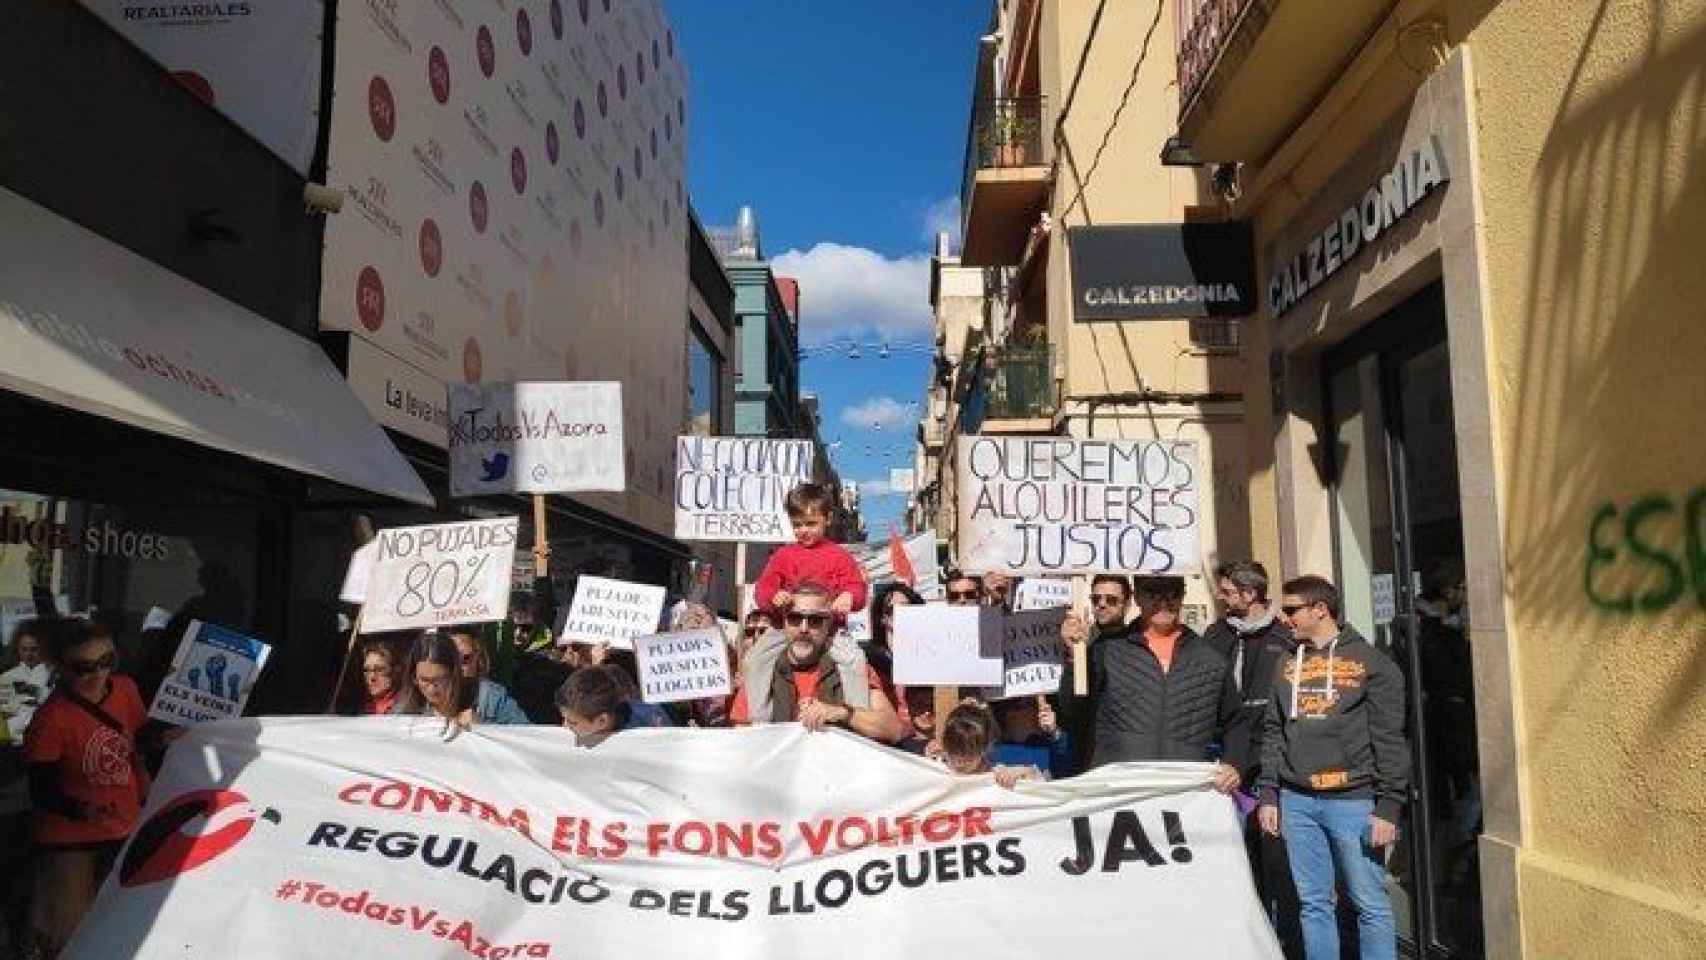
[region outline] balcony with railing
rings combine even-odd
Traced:
[[[1023,434],[1052,432],[1054,415],[1059,407],[1059,391],[1054,375],[1054,354],[1052,345],[994,348],[978,360],[974,378],[960,412],[960,429],[962,434],[1014,433]]]
[[[1176,0],[1177,73],[1180,98],[1179,132],[1197,159],[1206,162],[1262,162],[1302,120],[1383,22],[1397,0]]]
[[[1049,146],[1045,131],[1045,99],[1037,97],[983,99],[974,104],[968,134],[961,197],[963,223],[962,266],[996,266],[1017,264],[1023,252],[1027,233],[1043,209],[1049,173]]]

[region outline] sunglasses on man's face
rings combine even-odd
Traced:
[[[1297,604],[1293,605],[1281,605],[1280,609],[1288,617],[1293,616],[1298,612],[1310,606],[1309,604]]]
[[[949,600],[964,600],[977,599],[979,593],[975,590],[967,591],[947,591],[946,595]]]
[[[67,660],[66,665],[67,670],[74,675],[84,676],[94,674],[101,671],[111,671],[116,666],[116,654],[108,653],[94,660]]]
[[[807,613],[791,612],[786,615],[786,622],[791,626],[798,626],[804,624],[815,628],[825,625],[830,621],[831,615],[827,613]]]
[[[1090,596],[1091,603],[1098,606],[1116,606],[1125,603],[1125,597],[1119,594],[1101,593],[1092,593]]]
[[[760,635],[764,630],[764,626],[760,624],[747,625],[744,629],[744,635],[748,637],[754,637]]]

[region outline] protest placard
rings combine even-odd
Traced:
[[[698,629],[636,637],[632,640],[643,701],[650,703],[662,703],[730,695],[732,691],[731,668],[726,641],[716,629]]]
[[[676,537],[688,540],[763,543],[792,543],[794,538],[785,508],[785,498],[794,487],[811,479],[813,455],[810,441],[743,437],[680,436],[677,442],[677,469],[675,483]]]
[[[945,940],[968,959],[1061,955],[1080,960],[1141,956],[1280,960],[1281,951],[1255,892],[1235,807],[1213,789],[1210,763],[1115,763],[1070,779],[1001,789],[989,775],[964,776],[844,731],[812,732],[795,723],[726,730],[637,729],[581,749],[562,728],[492,725],[445,743],[438,717],[367,717],[268,717],[192,727],[168,753],[131,839],[63,954],[64,960],[240,957],[244,960],[328,960],[352,957],[642,957],[653,960],[741,957],[849,960],[940,952]]]
[[[450,420],[449,428],[450,492],[453,497],[514,492],[539,494],[584,491],[623,491],[626,487],[621,383],[617,382],[522,382],[502,383],[452,384],[449,388]]]
[[[1000,686],[1004,683],[1000,611],[989,606],[902,605],[896,608],[891,643],[894,666],[894,682],[903,686]]]
[[[618,649],[632,649],[634,638],[656,633],[662,615],[666,593],[663,587],[583,575],[578,578],[571,608],[562,615],[555,636],[559,644],[577,643],[606,644]]]
[[[500,620],[507,616],[510,590],[510,561],[518,533],[518,518],[505,518],[385,529],[378,532],[361,622],[361,633],[368,633]]]
[[[378,550],[378,541],[375,539],[357,548],[353,553],[346,569],[346,573],[339,592],[339,599],[344,602],[360,604],[365,602],[374,559]]]
[[[1018,612],[1062,608],[1071,606],[1072,586],[1071,580],[1043,577],[1027,577],[1020,581],[1014,595],[1013,611]]]
[[[1067,613],[1064,607],[1009,614],[1002,622],[1004,674],[1004,685],[984,690],[985,699],[992,700],[1058,692],[1063,670],[1063,647],[1060,637],[1061,626]]]
[[[868,641],[872,639],[872,613],[869,603],[866,607],[848,614],[846,618],[846,630],[849,637],[856,641]]]
[[[270,656],[270,645],[214,624],[192,619],[173,658],[169,673],[163,680],[149,711],[149,717],[181,726],[240,717],[254,683]]]
[[[960,566],[970,573],[1003,572],[1015,574],[1120,573],[1185,573],[1198,568],[1198,473],[1195,443],[1183,441],[1080,440],[1066,437],[959,437],[956,448]]]

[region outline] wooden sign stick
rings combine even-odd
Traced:
[[[1072,644],[1073,668],[1073,695],[1083,698],[1089,694],[1088,673],[1088,635],[1084,643]],[[1093,615],[1088,610],[1089,591],[1088,587],[1089,579],[1083,576],[1075,576],[1072,580],[1072,594],[1071,609],[1074,615],[1079,617],[1087,631],[1094,622]]]
[[[347,674],[357,646],[366,605],[364,603],[358,612],[348,640],[339,673],[328,703],[327,710],[328,714],[336,710],[337,699],[347,678]]]
[[[532,494],[535,537],[533,552],[535,559],[535,576],[539,578],[548,577],[549,557],[546,504],[544,494]]]
[[[746,607],[747,561],[747,545],[745,541],[736,542],[736,558],[735,562],[736,606],[738,621],[743,632],[745,626],[746,618],[751,612]]]

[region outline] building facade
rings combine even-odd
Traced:
[[[1274,570],[1330,574],[1343,588],[1347,619],[1396,658],[1408,676],[1416,785],[1388,877],[1406,945],[1428,957],[1694,957],[1706,955],[1706,872],[1697,851],[1706,823],[1700,803],[1706,720],[1699,693],[1706,654],[1706,451],[1702,407],[1676,397],[1702,382],[1706,159],[1706,3],[1575,3],[1538,0],[1373,0],[1351,3],[1197,0],[1178,8],[1176,147],[1191,154],[1234,218],[1252,223],[1261,309],[1247,331],[1248,483],[1255,553]]]
[[[690,213],[688,236],[688,322],[686,340],[684,381],[689,385],[682,434],[724,436],[731,433],[735,415],[734,392],[731,358],[739,347],[734,322],[734,287],[709,236],[695,213]],[[732,544],[704,542],[690,544],[695,560],[725,574],[714,579],[705,597],[713,609],[731,613],[737,609],[736,586],[727,574],[734,569],[736,552]]]
[[[939,469],[921,482],[939,481],[939,518],[952,524],[951,437],[999,434],[1193,442],[1196,450],[1198,555],[1180,559],[1175,570],[1187,577],[1186,620],[1201,627],[1210,617],[1211,586],[1205,573],[1223,558],[1249,551],[1248,511],[1237,479],[1244,474],[1243,375],[1246,361],[1236,320],[1193,318],[1191,311],[1116,311],[1092,317],[1075,294],[1073,248],[1080,231],[1219,220],[1222,211],[1199,204],[1196,173],[1163,165],[1157,151],[1177,101],[1166,50],[1171,50],[1173,20],[1153,3],[1092,4],[1059,0],[1009,0],[992,4],[987,34],[979,42],[961,196],[964,241],[955,264],[937,258],[939,335],[954,336],[960,328],[957,310],[982,314],[956,359],[945,341],[940,356],[956,368],[942,395],[955,415],[945,418]]]

